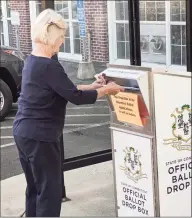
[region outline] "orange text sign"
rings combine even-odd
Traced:
[[[124,122],[133,124],[139,126],[143,126],[145,123],[145,118],[142,117],[141,112],[139,107],[140,103],[140,96],[137,94],[131,93],[121,92],[114,96],[110,96],[117,118],[120,122]]]

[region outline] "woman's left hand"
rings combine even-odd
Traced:
[[[97,79],[97,80],[93,82],[90,86],[91,86],[91,89],[95,90],[99,88],[103,87],[102,80]]]
[[[102,74],[97,74],[96,76],[95,74],[96,81],[91,84],[92,88],[93,89],[97,89],[103,87],[106,83],[106,82]]]

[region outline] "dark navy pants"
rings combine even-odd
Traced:
[[[20,161],[26,178],[27,183],[26,196],[26,217],[59,217],[60,215],[62,195],[62,189],[61,166],[61,156],[59,143],[55,142],[46,142],[34,140],[29,139],[18,136],[14,136],[16,144],[18,149]]]

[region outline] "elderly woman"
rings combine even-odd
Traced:
[[[59,139],[63,131],[66,107],[68,101],[76,105],[89,104],[94,104],[97,99],[109,94],[113,95],[124,89],[113,82],[103,86],[97,81],[90,85],[81,85],[76,87],[68,77],[60,63],[51,58],[60,51],[60,47],[64,42],[64,38],[66,27],[62,16],[52,10],[47,9],[38,16],[31,32],[32,40],[35,44],[35,48],[27,59],[23,71],[21,94],[18,103],[18,110],[14,124],[14,128],[13,132],[15,141],[18,149],[20,160],[27,181],[26,198],[26,217],[55,217],[60,216],[62,187],[61,180],[61,157],[59,143]]]

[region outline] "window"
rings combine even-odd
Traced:
[[[8,29],[9,41],[9,45],[13,47],[13,32],[11,31],[13,31],[12,27],[11,20],[7,20]]]
[[[71,4],[72,8],[71,7],[72,11],[72,17],[73,33],[73,40],[74,50],[74,54],[81,54],[81,47],[80,32],[79,24],[77,20],[78,19],[77,16],[77,1],[72,1],[72,6]]]
[[[0,25],[0,35],[1,45],[9,46],[13,46],[13,37],[12,39],[13,31],[11,21],[11,13],[10,0],[6,0],[8,1],[0,1]]]
[[[70,34],[69,27],[66,32],[65,39],[65,41],[60,50],[60,52],[70,53],[71,52],[70,43]],[[67,24],[68,26],[68,23]]]
[[[140,4],[140,20],[143,21],[165,21],[165,2],[163,1],[158,1],[160,2],[154,1],[141,1]]]
[[[9,46],[13,46],[13,41],[12,34],[13,36],[12,30],[13,32],[11,21],[11,11],[10,0],[7,0],[6,3],[7,17],[7,21],[8,31],[9,45]]]
[[[129,37],[129,33],[128,16],[128,2],[126,1],[116,1],[115,4],[115,14],[116,12],[115,18],[116,38],[117,54],[117,59],[129,59],[130,55]]]
[[[186,64],[186,22],[185,24],[186,9],[185,0],[181,1],[140,1],[140,21],[141,45],[141,49],[142,65],[149,63],[162,64],[168,67],[172,65],[176,65],[185,66]]]
[[[57,12],[63,17],[65,21],[68,26],[68,28],[66,32],[64,44],[61,46],[60,50],[59,57],[69,59],[76,60],[80,60],[82,59],[80,45],[79,26],[77,18],[77,1],[58,0],[54,0],[54,7],[56,12]],[[31,20],[35,20],[35,19],[39,14],[41,10],[41,0],[37,0],[35,1],[30,1],[31,5]]]
[[[78,21],[77,18],[77,2],[75,1],[66,1],[62,0],[64,1],[55,1],[55,10],[63,16],[65,20],[68,25],[68,29],[65,36],[65,40],[64,44],[61,48],[60,52],[69,53],[73,55],[74,54],[81,54],[80,44],[79,27]]]
[[[73,34],[74,40],[73,38],[74,42],[74,53],[76,54],[80,54],[81,53],[81,49],[80,36],[79,32],[80,32],[78,23],[75,23],[74,21],[73,26]]]
[[[2,6],[0,2],[0,41],[1,45],[4,45],[5,43],[4,38],[4,34],[3,21],[2,10]]]
[[[182,65],[186,66],[186,2],[184,1],[171,1],[170,4],[170,23],[171,40],[170,38],[171,44],[171,64],[176,65]]]
[[[41,10],[41,0],[37,0],[35,1],[36,13],[36,17],[40,14]]]

